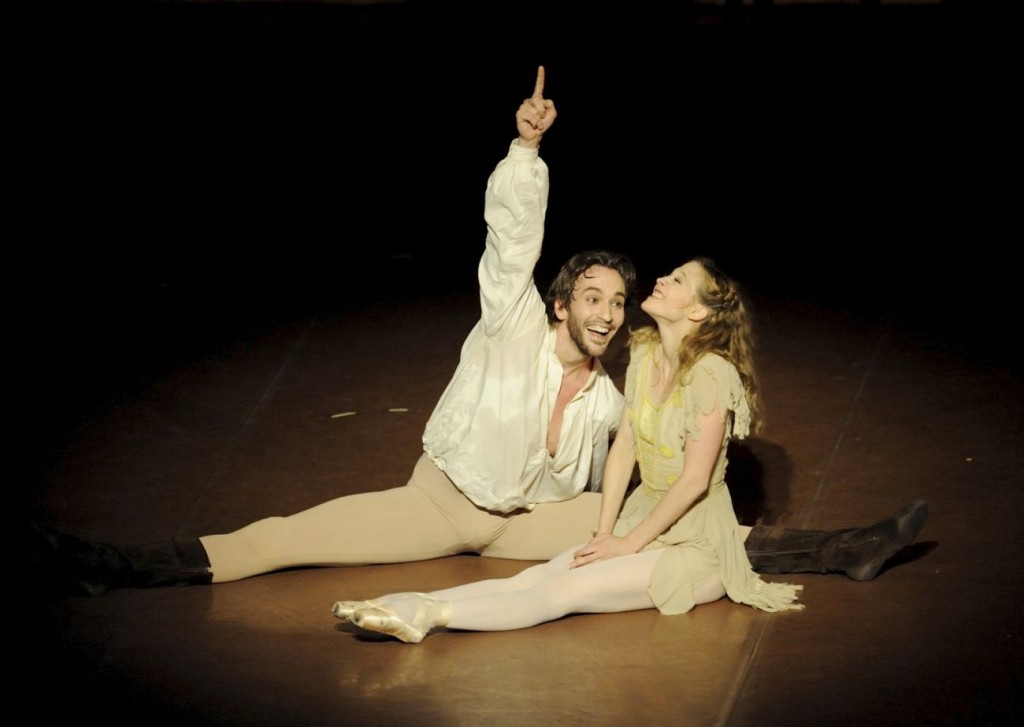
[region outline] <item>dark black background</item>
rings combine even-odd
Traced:
[[[124,382],[197,354],[227,335],[317,311],[357,308],[365,302],[471,290],[483,241],[482,200],[486,178],[514,135],[514,109],[532,90],[536,66],[544,63],[560,118],[542,148],[553,178],[546,251],[537,275],[544,283],[569,253],[604,246],[631,254],[645,282],[696,254],[710,254],[758,295],[807,301],[875,319],[882,310],[969,354],[992,350],[1010,356],[1017,319],[1015,235],[995,221],[1010,160],[1000,19],[969,3],[710,6],[686,3],[374,3],[194,2],[32,2],[5,7],[6,205],[9,210],[3,249],[4,402],[23,439],[27,419],[51,420]]]

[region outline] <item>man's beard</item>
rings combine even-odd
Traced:
[[[570,310],[566,321],[567,325],[567,329],[571,339],[581,354],[591,357],[596,357],[601,355],[606,350],[607,346],[614,332],[610,332],[601,350],[597,352],[588,349],[588,343],[585,339],[586,329],[584,324],[578,320]]]

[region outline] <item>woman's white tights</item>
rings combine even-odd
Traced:
[[[447,625],[451,629],[482,631],[498,631],[524,628],[560,618],[571,613],[607,613],[654,608],[647,590],[652,573],[662,550],[653,550],[590,564],[574,569],[568,567],[579,545],[545,563],[533,566],[512,577],[480,581],[430,593],[434,599],[451,602],[451,615]],[[375,599],[393,608],[403,619],[410,620],[415,616],[416,600],[397,596]],[[696,603],[718,600],[724,592],[718,578],[711,578],[698,587]]]

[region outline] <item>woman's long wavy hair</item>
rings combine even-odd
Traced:
[[[692,260],[700,265],[704,273],[695,290],[701,304],[707,308],[708,314],[695,330],[687,336],[681,349],[679,360],[679,378],[683,381],[696,361],[706,353],[716,353],[734,365],[745,388],[747,401],[751,411],[751,430],[756,433],[762,428],[764,418],[759,386],[755,370],[753,356],[754,343],[751,306],[739,284],[720,270],[713,260],[707,257],[697,257]],[[631,343],[641,343],[660,340],[656,326],[645,326],[631,332]]]

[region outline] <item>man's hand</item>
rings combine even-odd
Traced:
[[[538,148],[543,135],[550,129],[557,115],[553,101],[544,98],[543,93],[545,78],[545,67],[539,66],[533,95],[523,101],[516,114],[517,129],[519,134],[518,144],[523,147]]]

